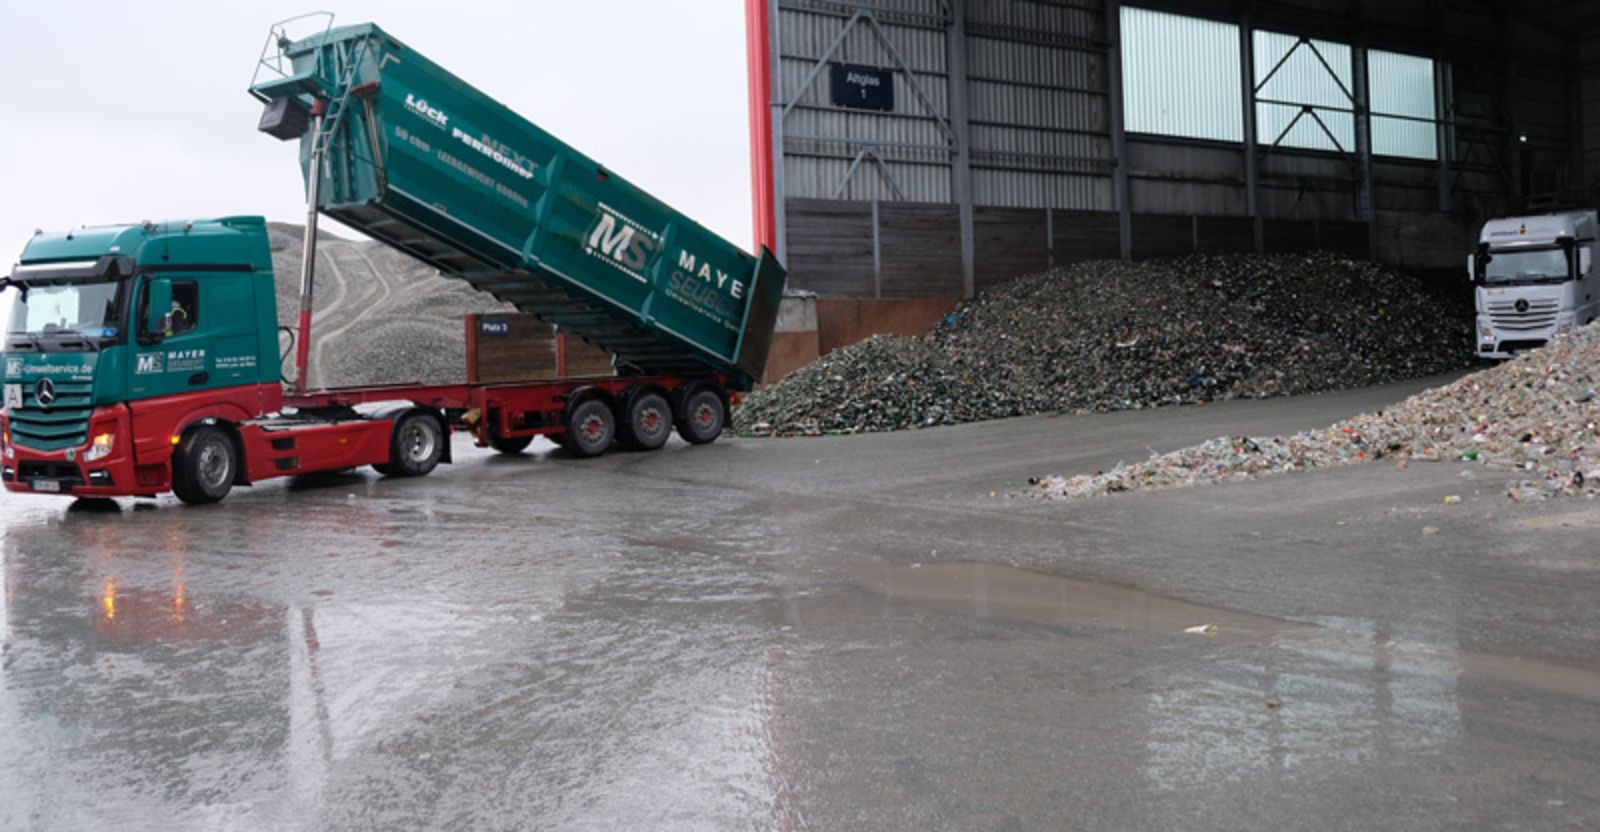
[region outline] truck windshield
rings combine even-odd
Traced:
[[[1494,251],[1485,269],[1485,281],[1498,283],[1564,280],[1571,278],[1571,271],[1568,255],[1562,248],[1531,250]]]
[[[35,285],[25,288],[14,286],[7,292],[10,309],[7,318],[5,345],[8,350],[71,351],[98,349],[102,341],[116,338],[120,335],[119,320],[124,281],[102,281]]]

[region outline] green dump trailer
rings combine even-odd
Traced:
[[[620,371],[653,374],[723,373],[740,389],[749,389],[763,369],[786,276],[769,251],[753,257],[518,115],[377,27],[367,24],[332,28],[294,41],[275,28],[250,89],[266,106],[259,129],[285,141],[299,141],[309,199],[317,210],[613,353]]]

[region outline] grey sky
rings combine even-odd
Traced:
[[[261,106],[244,92],[271,23],[307,11],[332,10],[340,23],[373,22],[554,134],[740,245],[750,248],[748,136],[742,4],[734,0],[455,0],[310,0],[245,2],[30,2],[7,0],[0,4],[0,31],[7,32],[0,62],[0,265],[8,270],[34,229],[61,230],[73,225],[238,214],[264,214],[271,219],[301,222],[305,207],[295,147],[255,131]]]

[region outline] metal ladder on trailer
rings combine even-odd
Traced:
[[[322,36],[325,42],[333,28],[334,14],[326,12],[317,12],[280,21],[271,27],[251,83],[251,90],[261,87],[260,77],[263,70],[279,74],[279,83],[301,89],[313,99],[310,108],[312,144],[307,182],[307,215],[304,230],[300,283],[300,307],[295,339],[295,377],[291,385],[295,393],[307,393],[319,210],[321,190],[330,144],[343,125],[345,111],[357,92],[354,80],[363,60],[367,57],[373,36],[369,33],[357,40],[330,51],[335,81],[330,89],[323,81],[324,50],[315,50],[316,66],[304,73],[294,73],[292,60],[286,53],[293,40],[288,35],[288,25],[305,19],[327,17]],[[373,152],[378,153],[378,143],[372,141]],[[374,159],[375,167],[381,172],[380,160]]]

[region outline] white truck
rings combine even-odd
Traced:
[[[1594,321],[1600,314],[1600,268],[1596,267],[1597,212],[1593,209],[1504,218],[1488,221],[1482,230],[1477,250],[1468,257],[1468,270],[1476,289],[1476,352],[1482,358],[1505,359],[1545,344],[1549,339]]]

